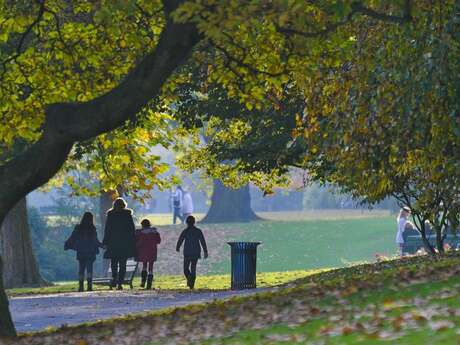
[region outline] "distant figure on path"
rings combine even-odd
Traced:
[[[194,288],[196,277],[196,268],[198,259],[201,258],[201,246],[203,249],[205,259],[209,256],[205,239],[201,230],[195,227],[195,218],[192,216],[188,216],[186,220],[187,228],[183,230],[178,240],[176,247],[176,251],[179,252],[182,244],[185,241],[183,253],[184,259],[184,274],[187,280],[187,285],[190,289]]]
[[[98,240],[96,228],[94,224],[94,218],[92,212],[85,212],[79,224],[76,225],[69,239],[65,242],[64,247],[65,250],[71,249],[76,251],[77,253],[76,257],[79,263],[79,286],[78,291],[80,292],[84,291],[84,284],[85,272],[86,270],[87,286],[87,291],[92,291],[93,265],[97,254],[99,254],[99,247],[102,247],[102,243]]]
[[[171,200],[171,204],[173,212],[173,224],[177,224],[176,223],[178,217],[181,223],[182,223],[183,219],[182,210],[183,194],[183,190],[181,186],[179,185],[173,193],[172,191]]]
[[[121,290],[123,289],[122,285],[125,277],[127,259],[136,256],[135,226],[132,215],[132,210],[126,208],[127,205],[123,198],[118,198],[114,201],[112,209],[108,211],[105,227],[103,243],[107,248],[103,258],[111,259],[112,280],[110,288],[117,286],[117,290]]]
[[[185,220],[189,217],[187,216],[191,216],[194,210],[193,209],[193,201],[191,195],[191,193],[187,191],[184,191],[183,193],[182,210],[182,214],[183,220]]]
[[[147,289],[151,289],[153,280],[153,265],[157,258],[157,245],[161,243],[161,239],[160,235],[155,227],[152,227],[150,222],[147,218],[141,221],[142,228],[137,230],[136,231],[136,245],[137,257],[135,261],[142,262],[141,281],[141,287],[144,288],[147,282]]]
[[[400,212],[397,218],[397,225],[398,223],[396,238],[396,242],[398,246],[399,255],[403,257],[404,238],[403,234],[406,229],[414,229],[414,225],[407,219],[409,218],[411,212],[409,207],[403,207],[400,211]]]

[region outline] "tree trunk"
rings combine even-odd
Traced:
[[[46,284],[40,275],[37,262],[34,255],[30,233],[27,214],[27,207],[26,198],[22,198],[8,214],[5,219],[1,228],[1,252],[4,264],[3,275],[3,281],[5,288],[10,288],[30,286],[40,286]]]
[[[176,23],[168,16],[184,1],[168,1],[163,1],[166,18],[165,26],[160,35],[158,43],[153,51],[147,53],[118,86],[106,93],[87,102],[77,103],[59,103],[51,104],[46,107],[41,137],[24,151],[0,166],[0,225],[3,223],[9,211],[31,191],[44,184],[62,167],[74,143],[78,141],[83,141],[122,126],[129,119],[134,119],[141,109],[158,94],[165,81],[170,77],[174,70],[186,60],[194,47],[202,38],[195,26],[189,23]],[[0,279],[0,337],[16,335],[8,308],[8,301],[4,292],[3,281]]]
[[[251,208],[250,199],[249,184],[243,187],[235,190],[227,187],[219,180],[214,180],[214,188],[211,200],[211,206],[207,214],[201,223],[220,223],[243,222],[248,222],[260,219]]]
[[[12,337],[16,336],[16,333],[9,309],[9,301],[3,286],[3,261],[0,256],[0,316],[0,339],[3,337]]]
[[[429,254],[433,256],[437,254],[436,253],[433,247],[429,242],[426,236],[426,230],[425,223],[423,220],[420,225],[420,228],[418,229],[421,235],[422,241],[427,252]]]

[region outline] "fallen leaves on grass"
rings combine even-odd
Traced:
[[[155,341],[162,344],[186,344],[203,341],[204,339],[224,337],[246,329],[263,329],[275,324],[286,324],[292,327],[300,326],[310,321],[330,318],[329,324],[320,331],[320,335],[325,337],[349,334],[360,334],[365,336],[390,340],[399,338],[408,331],[428,322],[432,324],[446,315],[456,315],[458,311],[435,302],[439,295],[445,299],[450,298],[445,291],[428,299],[396,299],[380,305],[355,306],[350,304],[349,299],[369,291],[375,291],[386,286],[401,288],[421,281],[445,279],[459,274],[459,255],[438,260],[427,258],[413,258],[390,262],[383,262],[321,273],[301,280],[291,287],[246,298],[187,307],[140,317],[128,317],[87,326],[69,327],[53,333],[45,333],[22,337],[14,341],[14,345],[76,344],[80,341],[85,341],[89,344],[110,345],[114,344],[137,345]],[[446,324],[434,323],[437,332],[446,329]],[[190,328],[195,331],[190,335]],[[189,334],[187,339],[183,334]]]

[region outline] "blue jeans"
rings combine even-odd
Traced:
[[[181,213],[181,208],[178,208],[174,207],[173,212],[173,224],[176,224],[176,220],[178,217],[181,223],[183,222],[183,217]]]

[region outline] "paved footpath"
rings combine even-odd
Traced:
[[[173,293],[153,291],[148,292],[136,291],[118,291],[74,293],[65,293],[45,295],[14,297],[10,298],[10,308],[16,328],[18,332],[38,331],[50,327],[58,327],[64,325],[72,325],[90,321],[112,318],[129,314],[146,312],[159,309],[209,302],[216,299],[227,299],[239,295],[248,295],[265,289],[258,289],[254,290],[210,292],[185,293]]]

